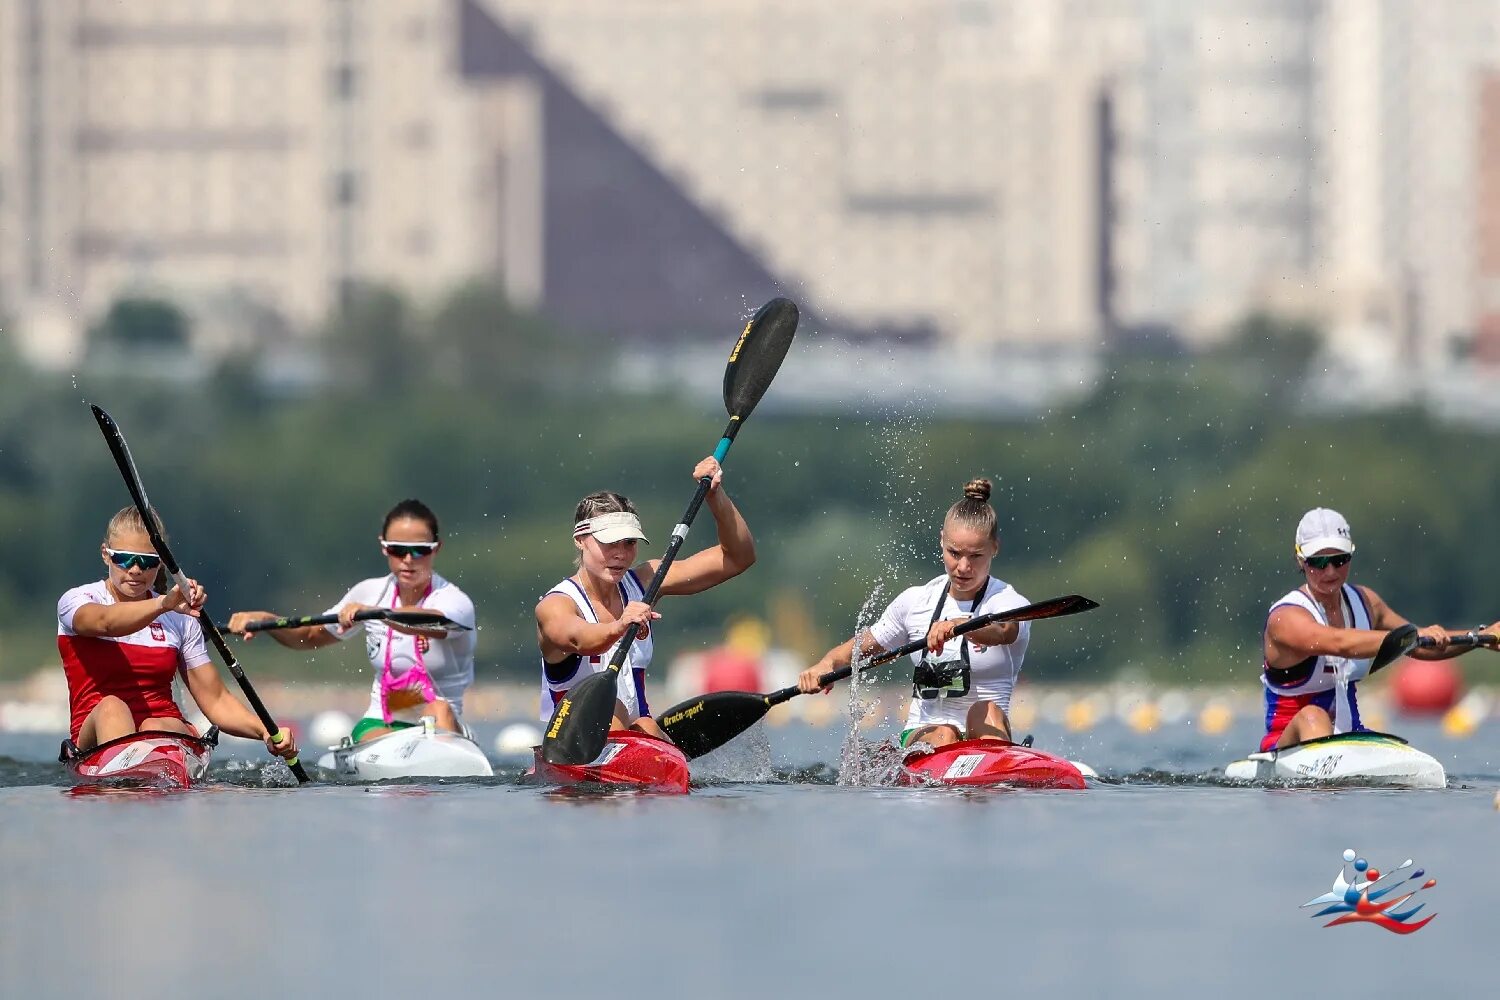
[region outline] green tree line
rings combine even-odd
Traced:
[[[1359,548],[1354,573],[1412,619],[1467,625],[1500,617],[1488,561],[1500,538],[1490,514],[1500,463],[1496,437],[1440,425],[1416,410],[1337,418],[1300,416],[1293,404],[1311,331],[1253,320],[1221,351],[1191,358],[1113,357],[1091,397],[1025,422],[919,418],[893,400],[888,415],[786,415],[767,405],[736,442],[725,481],[751,524],[761,558],[749,573],[705,595],[663,602],[661,656],[718,642],[732,617],[768,616],[779,639],[812,656],[868,621],[903,587],[937,576],[939,519],[972,475],[992,478],[1004,545],[994,572],[1034,600],[1076,591],[1102,602],[1093,614],[1036,626],[1026,669],[1035,679],[1104,679],[1128,670],[1166,681],[1255,678],[1265,608],[1299,581],[1292,557],[1292,530],[1306,508],[1327,504],[1349,516]],[[14,676],[54,660],[55,600],[67,588],[102,575],[96,551],[105,519],[129,501],[84,403],[99,402],[120,422],[185,568],[205,582],[216,619],[244,606],[319,613],[356,580],[385,572],[375,541],[384,512],[399,499],[419,496],[439,514],[446,543],[437,568],[474,597],[481,622],[479,673],[490,678],[530,678],[537,667],[531,610],[541,593],[572,570],[571,513],[579,496],[608,487],[633,497],[659,550],[692,490],[691,466],[716,444],[723,413],[681,400],[611,391],[607,343],[556,329],[475,285],[426,310],[389,291],[371,290],[328,325],[324,387],[287,399],[257,381],[253,354],[233,359],[203,384],[168,386],[94,370],[63,377],[27,371],[8,352],[0,369],[0,673]],[[300,656],[251,643],[246,668],[288,675],[312,669],[330,680],[364,674],[357,653],[322,654],[314,669]],[[690,551],[713,539],[706,517],[687,540]]]

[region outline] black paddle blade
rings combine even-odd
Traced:
[[[683,702],[658,715],[657,722],[668,736],[689,759],[694,759],[714,750],[738,736],[764,717],[771,705],[765,694],[732,691],[713,693]]]
[[[1415,625],[1407,624],[1394,629],[1387,633],[1369,669],[1372,673],[1388,665],[1408,653],[1417,646],[1419,637],[1418,629]]]
[[[775,377],[789,349],[797,328],[799,317],[798,307],[789,299],[778,297],[764,304],[747,323],[729,358],[724,377],[724,401],[726,410],[731,417],[743,421],[748,418]]]
[[[543,745],[543,757],[548,763],[566,765],[584,765],[596,760],[604,750],[616,701],[617,671],[606,669],[588,677],[574,686],[558,703],[546,730]]]
[[[1064,616],[1089,611],[1099,607],[1099,603],[1081,595],[1070,595],[1041,602],[1013,611],[999,613],[998,618],[1005,621],[1032,621]]]

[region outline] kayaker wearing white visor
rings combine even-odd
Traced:
[[[391,572],[356,583],[327,613],[340,615],[338,624],[272,630],[268,634],[288,649],[312,649],[330,645],[364,630],[367,655],[375,673],[369,706],[350,734],[356,744],[420,723],[422,716],[433,716],[438,728],[464,734],[462,719],[463,696],[473,681],[476,638],[474,604],[460,588],[434,571],[434,559],[442,547],[436,515],[420,500],[404,499],[386,515],[378,541]],[[353,621],[359,611],[382,608],[406,611],[435,611],[467,629],[449,631],[377,621]],[[268,611],[240,611],[231,616],[228,628],[250,640],[255,634],[245,630],[250,621],[278,616]]]
[[[1028,600],[1007,583],[989,574],[999,548],[996,510],[989,504],[991,481],[979,477],[965,484],[962,497],[949,508],[938,537],[945,574],[901,592],[869,630],[829,650],[821,660],[800,674],[798,688],[807,693],[818,691],[821,675],[850,664],[858,640],[863,660],[925,636],[928,648],[914,655],[913,693],[899,744],[904,747],[920,741],[936,749],[967,739],[1012,739],[1006,710],[1029,643],[1030,623],[997,623],[953,638],[953,630],[972,616],[1010,610],[1028,605]]]
[[[1294,552],[1305,583],[1271,605],[1263,637],[1262,681],[1266,694],[1266,733],[1259,748],[1263,752],[1335,734],[1363,730],[1357,702],[1357,683],[1369,674],[1371,664],[1389,630],[1410,624],[1369,587],[1348,583],[1355,549],[1349,522],[1338,512],[1323,507],[1307,511],[1296,528]],[[1452,632],[1436,624],[1419,629],[1419,635],[1432,640],[1433,646],[1414,649],[1407,655],[1420,659],[1445,659],[1468,652],[1471,647],[1449,648]],[[1500,634],[1500,622],[1480,628]]]
[[[636,563],[639,543],[647,540],[634,505],[625,497],[609,491],[586,495],[575,507],[573,541],[578,553],[577,572],[549,590],[535,608],[542,665],[541,721],[550,721],[556,703],[580,680],[607,667],[614,649],[634,622],[643,626],[621,669],[612,729],[632,729],[665,739],[665,735],[651,717],[645,690],[645,675],[653,653],[651,623],[662,616],[643,601],[646,587],[658,568],[660,559]],[[712,478],[706,502],[717,526],[718,544],[672,563],[660,588],[660,596],[688,595],[705,591],[743,573],[757,558],[750,529],[722,486],[722,468],[711,455],[694,467],[692,479]]]

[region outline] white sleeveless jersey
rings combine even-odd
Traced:
[[[928,699],[911,697],[905,729],[936,724],[952,724],[963,730],[969,708],[979,701],[992,701],[1006,711],[1029,644],[1030,623],[1022,622],[1017,640],[1012,644],[979,649],[969,646],[970,690],[965,695]],[[937,601],[944,596],[950,583],[944,574],[923,585],[909,588],[898,596],[868,631],[881,648],[891,649],[928,635]],[[957,601],[948,595],[938,616],[942,619],[1010,610],[1028,605],[1029,601],[1006,582],[989,577],[982,600],[976,608],[972,601]],[[963,636],[951,640],[939,654],[928,657],[931,664],[960,659]],[[921,662],[921,651],[911,657],[914,666]]]
[[[555,706],[571,687],[587,676],[606,669],[616,646],[600,654],[571,656],[561,664],[551,666],[553,677],[567,669],[566,675],[555,681],[549,676],[547,663],[542,659],[542,684],[539,711],[542,722],[550,721]],[[650,714],[644,691],[644,677],[653,655],[653,640],[649,629],[645,636],[636,640],[619,672],[616,696],[625,707],[630,723]],[[544,597],[561,593],[571,599],[583,618],[590,623],[599,623],[598,615],[581,586],[571,576],[549,590]],[[628,572],[618,585],[622,600],[626,603],[644,600],[644,589],[634,569]]]
[[[1360,726],[1354,685],[1368,675],[1373,658],[1355,659],[1326,655],[1314,657],[1310,673],[1305,680],[1291,684],[1275,684],[1268,673],[1268,665],[1263,663],[1262,682],[1269,693],[1279,697],[1294,697],[1328,691],[1336,691],[1331,713],[1336,734],[1352,731]],[[1344,584],[1342,596],[1345,627],[1367,630],[1372,628],[1370,612],[1362,593],[1354,585]],[[1307,611],[1322,625],[1330,625],[1327,616],[1319,603],[1299,588],[1286,595],[1271,606],[1268,615],[1280,607],[1293,606]]]
[[[439,697],[448,702],[457,717],[462,715],[464,694],[473,681],[476,640],[476,614],[471,599],[453,583],[434,573],[431,582],[431,592],[421,601],[421,606],[441,613],[453,621],[469,627],[470,631],[453,631],[440,640],[399,631],[380,621],[356,622],[347,632],[336,624],[325,626],[328,632],[341,640],[364,630],[367,656],[374,670],[371,698],[364,717],[382,719],[380,679],[389,647],[393,675],[401,677],[416,664],[418,650]],[[383,577],[370,578],[356,584],[326,613],[335,614],[349,602],[389,609],[397,599],[395,575],[389,574]],[[413,723],[419,720],[421,708],[417,706],[393,712],[393,718]]]

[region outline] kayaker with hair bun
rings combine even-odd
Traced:
[[[643,625],[620,671],[611,730],[631,729],[667,739],[650,714],[645,691],[645,674],[653,654],[652,622],[662,617],[643,601],[646,585],[657,571],[660,559],[636,563],[639,542],[647,540],[634,505],[619,493],[597,492],[583,498],[575,508],[572,535],[577,553],[577,572],[549,590],[535,607],[542,673],[540,720],[548,722],[558,701],[581,679],[607,668],[614,649],[634,622]],[[712,479],[705,499],[718,530],[718,544],[670,564],[659,592],[660,596],[687,595],[706,591],[742,573],[756,561],[754,542],[745,520],[721,485],[722,468],[712,456],[700,461],[692,473],[693,480]]]
[[[821,675],[851,664],[857,640],[862,660],[925,636],[928,648],[912,657],[915,665],[913,693],[900,742],[903,747],[919,742],[938,748],[966,739],[1012,739],[1006,710],[1029,643],[1030,623],[995,623],[954,639],[953,631],[972,616],[1020,608],[1030,602],[1009,584],[990,575],[992,562],[1000,550],[996,514],[989,502],[991,482],[980,477],[965,484],[962,497],[948,509],[938,538],[945,574],[900,593],[870,629],[828,651],[819,662],[799,675],[799,688],[805,692],[817,692]]]
[[[339,623],[273,630],[268,633],[283,646],[296,649],[323,648],[364,630],[366,652],[375,674],[369,706],[350,734],[357,744],[418,724],[423,716],[431,716],[439,729],[467,734],[462,722],[463,696],[474,680],[475,612],[472,601],[458,586],[434,572],[435,557],[442,547],[436,515],[418,499],[402,500],[386,514],[378,540],[390,573],[356,583],[327,613],[339,615]],[[402,625],[384,621],[353,621],[353,616],[362,610],[436,611],[466,629],[449,630]],[[228,627],[248,640],[255,635],[245,629],[250,621],[278,616],[269,611],[240,611],[232,615]]]
[[[1295,533],[1294,554],[1305,583],[1272,604],[1263,635],[1262,682],[1265,688],[1266,731],[1259,748],[1263,752],[1330,735],[1363,730],[1356,695],[1358,682],[1369,674],[1372,661],[1389,631],[1410,623],[1369,587],[1348,584],[1355,547],[1348,521],[1335,510],[1314,507],[1301,518]],[[1413,650],[1407,655],[1419,659],[1445,659],[1465,653],[1472,647],[1449,648],[1451,632],[1439,625],[1419,629],[1419,635],[1432,640],[1433,646]],[[1500,634],[1500,622],[1482,628]]]
[[[99,552],[107,571],[105,579],[68,590],[58,602],[58,647],[69,686],[71,751],[80,751],[145,730],[199,735],[173,700],[172,681],[178,674],[208,721],[230,735],[262,740],[273,755],[296,757],[297,745],[289,735],[277,746],[254,713],[225,688],[207,653],[199,616],[207,595],[197,581],[188,579],[188,593],[169,581],[138,508],[131,506],[118,511],[109,522]]]

